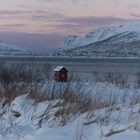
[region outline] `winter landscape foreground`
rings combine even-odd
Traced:
[[[140,39],[140,30],[138,30],[140,23],[136,22],[121,25],[114,27],[104,27],[95,29],[83,37],[77,36],[68,36],[65,40],[64,47],[44,56],[31,50],[20,48],[0,41],[0,114],[0,140],[95,140],[140,140],[140,58],[139,60],[140,53],[139,45]],[[64,83],[55,82],[53,76],[53,68],[59,65],[63,65],[67,67],[69,71],[68,82]]]
[[[82,81],[77,77],[69,77],[68,83],[59,83],[54,81],[50,76],[50,67],[44,64],[40,65],[37,64],[33,67],[29,64],[22,65],[18,64],[1,64],[0,71],[0,90],[1,94],[0,103],[0,139],[3,140],[95,140],[125,140],[123,139],[132,140],[140,140],[140,77],[138,76],[134,83],[128,81],[120,74],[110,72],[105,74],[103,83],[95,81],[91,82]]]

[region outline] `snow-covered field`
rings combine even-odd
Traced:
[[[140,76],[135,83],[131,83],[118,74],[114,75],[111,74],[105,75],[105,82],[85,82],[75,77],[69,79],[67,83],[60,83],[53,81],[50,77],[50,67],[46,65],[34,65],[34,67],[29,65],[7,65],[0,66],[0,136],[0,140],[94,140],[92,139],[101,140],[120,140],[129,139],[140,140]]]
[[[134,85],[128,87],[122,88],[116,85],[107,83],[84,83],[78,82],[63,83],[63,84],[52,81],[46,81],[47,82],[41,84],[25,87],[28,89],[27,93],[18,96],[9,103],[11,104],[5,104],[5,98],[1,98],[0,119],[0,140],[95,140],[125,140],[123,139],[132,140],[140,140],[140,89],[135,87]],[[34,92],[39,95],[34,97]]]

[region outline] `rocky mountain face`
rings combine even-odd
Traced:
[[[130,22],[122,25],[110,27],[104,27],[95,29],[87,34],[83,37],[74,35],[67,36],[64,42],[64,46],[62,51],[59,52],[55,55],[68,56],[74,56],[93,57],[139,57],[140,55],[140,22]]]

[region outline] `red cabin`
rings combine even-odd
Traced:
[[[63,66],[59,66],[55,68],[54,71],[54,80],[58,82],[67,82],[68,74],[68,70]]]

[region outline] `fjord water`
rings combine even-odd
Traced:
[[[37,63],[42,64],[47,64],[51,66],[51,70],[53,73],[53,69],[57,66],[64,66],[68,68],[69,72],[69,73],[74,74],[82,78],[90,80],[94,79],[98,74],[102,74],[103,75],[108,72],[119,73],[129,77],[129,79],[133,80],[132,76],[133,77],[136,77],[140,72],[140,58],[79,58],[61,57],[50,57],[24,56],[0,56],[0,63],[7,63],[22,64],[20,63],[29,64],[33,64]]]

